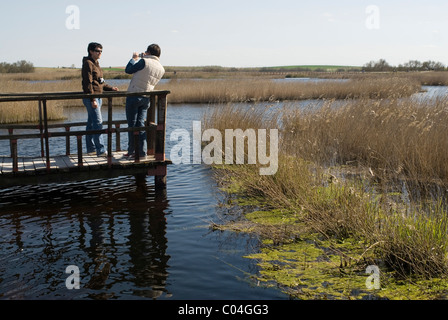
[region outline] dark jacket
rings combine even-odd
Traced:
[[[105,83],[101,83],[101,79],[103,79],[103,72],[100,66],[98,61],[95,62],[91,57],[83,57],[82,76],[82,82],[83,92],[87,94],[94,94],[92,93],[100,94],[104,91],[113,91],[113,87]]]

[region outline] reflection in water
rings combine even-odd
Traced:
[[[166,189],[157,189],[146,184],[146,175],[131,177],[121,177],[116,179],[91,181],[66,185],[51,185],[43,187],[12,188],[0,191],[0,219],[2,254],[0,264],[0,298],[5,299],[40,298],[92,298],[96,299],[129,296],[155,298],[168,293],[165,287],[168,274],[168,263],[166,229],[166,217],[168,205]],[[80,270],[81,290],[68,290],[65,286],[65,279],[70,275],[64,273],[68,265],[77,265]]]
[[[154,190],[153,177],[125,176],[113,179],[90,180],[78,183],[17,187],[0,190],[0,299],[181,299],[288,299],[281,291],[254,285],[246,275],[256,273],[256,263],[243,257],[257,249],[259,240],[249,235],[238,235],[209,231],[209,223],[216,220],[221,197],[217,193],[217,186],[208,166],[196,165],[170,165],[168,169],[168,184],[166,190]],[[210,109],[210,105],[170,105],[167,114],[167,137],[166,154],[170,155],[170,149],[175,143],[168,138],[173,130],[182,128],[192,133],[192,123],[202,119],[205,110]],[[81,290],[67,290],[65,282],[70,275],[64,272],[69,265],[79,266]],[[20,156],[34,156],[38,150],[33,140],[21,140],[18,147]],[[85,109],[73,108],[66,111],[69,121],[84,121]],[[65,154],[65,139],[51,138],[55,154]],[[0,154],[9,154],[9,144],[5,141],[0,144]],[[124,108],[116,108],[114,115],[118,119],[125,119]],[[122,135],[122,146],[127,145],[126,135]]]

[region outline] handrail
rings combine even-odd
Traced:
[[[39,125],[0,125],[0,129],[8,129],[9,135],[5,137],[0,136],[0,140],[9,139],[14,172],[18,172],[17,140],[24,139],[41,138],[41,156],[46,158],[47,171],[50,171],[50,152],[49,137],[66,137],[66,154],[70,155],[70,136],[76,136],[78,147],[78,166],[83,166],[82,153],[82,136],[89,134],[107,133],[108,137],[108,167],[112,168],[112,134],[115,133],[117,141],[116,146],[120,150],[120,141],[119,134],[122,132],[134,132],[134,140],[137,147],[138,139],[138,131],[146,130],[148,136],[147,143],[148,155],[154,155],[156,161],[165,161],[165,136],[166,124],[167,96],[171,92],[169,91],[133,92],[121,91],[112,91],[99,94],[86,94],[82,92],[56,92],[34,93],[0,93],[0,103],[5,102],[38,101],[39,111]],[[81,122],[57,124],[49,124],[47,113],[47,101],[54,100],[85,99],[83,98],[100,98],[108,100],[108,119],[102,123],[107,125],[106,129],[91,131],[82,131],[70,132],[70,127],[86,125]],[[147,114],[146,127],[120,129],[120,125],[127,122],[124,120],[113,120],[113,115],[112,99],[118,97],[129,97],[132,96],[145,96],[150,98],[150,107]],[[35,129],[41,132],[38,134],[14,134],[13,129]],[[55,128],[65,128],[67,132],[51,132],[48,130]],[[135,162],[139,162],[138,148],[136,148],[136,153]]]
[[[141,96],[146,96],[151,97],[163,95],[167,95],[172,92],[164,90],[159,91],[141,92],[113,91],[107,91],[100,94],[86,94],[82,92],[57,92],[35,93],[0,93],[0,102],[30,101],[49,100],[67,100],[89,98],[114,98],[118,97]]]
[[[38,124],[0,124],[0,130],[17,129],[22,129],[26,130],[27,129],[31,130],[36,129],[40,129],[40,125]],[[81,127],[86,125],[86,122],[72,122],[68,123],[64,123],[48,124],[48,127],[53,129],[56,128],[64,128],[68,126],[71,127]],[[125,120],[115,120],[114,119],[113,124],[125,124],[128,122]],[[107,121],[103,121],[103,125],[107,125]]]

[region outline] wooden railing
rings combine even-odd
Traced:
[[[168,91],[156,91],[137,93],[114,91],[101,94],[85,94],[81,92],[30,93],[0,93],[0,109],[3,102],[37,101],[39,110],[39,123],[35,125],[28,125],[16,124],[0,125],[0,129],[8,130],[8,134],[4,135],[0,134],[0,140],[9,140],[11,157],[13,161],[13,171],[18,172],[18,158],[17,145],[19,139],[40,139],[40,156],[46,159],[46,168],[50,171],[50,138],[57,137],[66,137],[66,155],[70,155],[70,137],[76,136],[77,141],[78,166],[83,166],[83,154],[82,137],[91,134],[107,134],[108,167],[111,168],[113,155],[112,144],[112,138],[114,133],[116,138],[116,151],[121,151],[120,132],[133,132],[135,145],[138,146],[138,133],[145,130],[147,134],[147,155],[154,156],[156,161],[165,161],[165,144],[167,100]],[[103,121],[103,130],[85,130],[71,131],[72,127],[84,126],[86,122],[78,122],[58,124],[50,124],[48,120],[47,107],[47,101],[83,99],[84,98],[98,98],[107,99],[108,116],[106,121]],[[113,120],[113,97],[146,96],[150,98],[150,108],[148,109],[145,127],[133,128],[121,128],[121,124],[126,124],[127,120]],[[15,134],[17,129],[36,129],[39,133]],[[139,148],[135,147],[136,154],[135,162],[139,162],[140,155],[138,153]],[[65,132],[54,132],[49,129],[65,128]]]

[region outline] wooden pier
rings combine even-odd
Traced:
[[[61,182],[73,180],[79,181],[92,179],[114,177],[123,175],[144,173],[155,177],[155,186],[166,186],[167,165],[172,163],[165,156],[166,116],[168,91],[155,91],[140,93],[121,92],[117,91],[100,94],[88,94],[73,92],[45,93],[6,93],[0,94],[0,108],[4,102],[37,101],[36,105],[39,109],[39,124],[32,124],[0,125],[0,140],[9,140],[10,150],[9,154],[0,156],[0,188],[9,186]],[[108,119],[103,122],[103,129],[94,131],[78,130],[72,128],[87,126],[85,122],[77,122],[56,124],[48,122],[47,107],[47,100],[67,100],[84,98],[99,98],[107,100]],[[148,111],[145,127],[133,128],[121,127],[128,122],[124,120],[113,120],[113,97],[148,96],[151,102]],[[136,155],[135,159],[131,159],[124,156],[127,151],[121,150],[121,133],[133,132],[135,146],[138,142],[138,135],[139,131],[146,131],[147,137],[147,155]],[[84,135],[101,133],[107,137],[107,157],[99,157],[86,154],[83,150]],[[18,155],[18,144],[25,139],[36,139],[36,156],[25,156]],[[65,154],[55,155],[51,152],[51,140],[56,137],[65,137]],[[76,137],[77,153],[71,154],[70,137]],[[115,137],[115,150],[111,149]],[[26,130],[26,133],[17,132]]]

